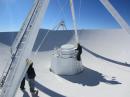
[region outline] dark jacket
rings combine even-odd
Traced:
[[[80,61],[81,60],[82,48],[80,44],[78,44],[78,46],[76,50],[78,51],[77,56],[77,60]]]
[[[32,65],[30,65],[27,71],[27,75],[29,79],[34,79],[36,75],[34,68],[33,69]]]

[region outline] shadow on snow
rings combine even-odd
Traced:
[[[27,91],[23,91],[23,97],[30,97]]]
[[[54,91],[49,89],[41,84],[39,82],[35,81],[35,86],[37,89],[51,97],[66,97],[64,96],[63,95],[58,93]],[[23,97],[30,97],[27,91],[23,91]],[[40,96],[32,95],[32,97],[38,97]]]
[[[105,76],[104,76],[100,73],[96,71],[86,68],[84,68],[86,69],[82,72],[76,75],[70,76],[60,76],[63,78],[71,82],[80,84],[84,86],[86,85],[89,86],[95,86],[99,84],[100,82],[104,82],[104,83],[112,85],[117,84],[122,84],[120,82],[116,81],[115,77],[111,77],[113,78],[110,80],[105,79]]]

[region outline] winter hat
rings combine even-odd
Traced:
[[[33,64],[32,60],[27,58],[26,61],[26,63],[30,65],[31,64]]]

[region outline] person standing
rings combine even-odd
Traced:
[[[31,60],[27,59],[27,64],[30,64],[28,69],[26,73],[27,75],[29,85],[30,89],[31,94],[32,93],[35,93],[36,92],[35,87],[35,79],[36,75],[35,71],[33,67],[33,62]],[[25,77],[24,77],[21,83],[20,88],[21,90],[25,90]]]
[[[80,44],[78,42],[77,47],[76,51],[77,50],[78,51],[77,54],[77,60],[80,61],[81,61],[82,48]]]
[[[30,88],[30,92],[35,92],[35,79],[36,75],[33,67],[33,63],[31,64],[30,65],[27,71],[27,75]]]

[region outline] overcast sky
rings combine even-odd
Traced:
[[[103,29],[116,28],[120,28],[120,27],[113,18],[99,1],[100,0],[74,0],[75,11],[77,24],[79,29]],[[18,31],[27,15],[33,4],[34,0],[0,0],[0,13],[1,11],[0,18],[0,32],[7,31]],[[41,26],[41,28],[47,28],[51,29],[56,25],[62,20],[64,20],[66,25],[68,29],[72,29],[73,28],[72,23],[71,10],[70,12],[69,0],[50,0],[50,2],[48,8]],[[117,9],[120,14],[127,22],[130,26],[130,0],[110,0],[110,1],[115,8]]]

